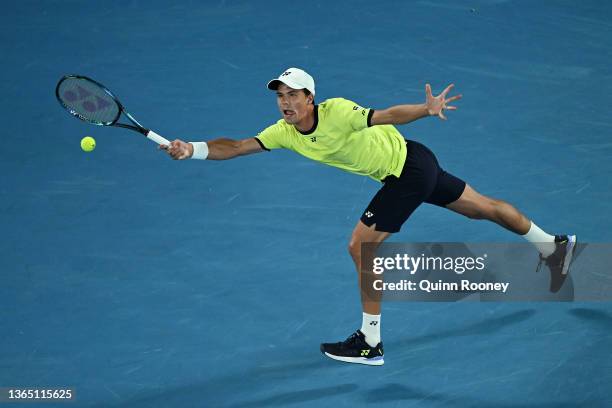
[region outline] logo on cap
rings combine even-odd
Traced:
[[[281,77],[283,76],[287,76],[291,74],[291,71],[285,71],[282,75],[281,73]]]

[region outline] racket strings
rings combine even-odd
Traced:
[[[57,91],[57,95],[60,100],[71,113],[82,119],[95,124],[104,125],[108,125],[116,121],[120,113],[120,109],[116,101],[99,85],[90,81],[86,78],[68,77],[63,80],[59,85]]]

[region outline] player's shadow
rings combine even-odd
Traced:
[[[92,405],[100,408],[109,406],[131,408],[183,406],[192,406],[202,402],[205,406],[228,407],[250,407],[282,405],[311,401],[339,394],[353,392],[359,387],[354,384],[346,384],[305,390],[280,393],[245,401],[234,401],[241,395],[248,396],[259,393],[271,384],[278,384],[302,377],[332,364],[338,369],[346,368],[346,365],[333,364],[318,353],[312,353],[300,361],[292,360],[271,364],[267,363],[263,365],[256,362],[246,370],[212,378],[202,383],[142,394],[123,401],[110,404],[106,403]],[[300,355],[296,349],[294,356]]]
[[[313,388],[299,391],[283,392],[271,396],[228,405],[228,407],[234,408],[267,407],[281,405],[285,406],[290,404],[321,400],[330,397],[342,394],[354,393],[359,387],[355,384],[341,384],[341,385],[317,388]]]
[[[212,378],[207,382],[145,394],[115,404],[111,406],[133,408],[146,407],[191,406],[197,403],[202,403],[206,406],[233,407],[260,407],[295,404],[303,402],[315,401],[343,394],[354,393],[358,386],[354,384],[346,384],[294,391],[287,391],[240,401],[240,397],[260,394],[271,383],[281,383],[289,381],[293,378],[315,373],[319,370],[333,369],[341,371],[352,367],[332,362],[323,358],[317,353],[312,353],[300,360],[293,360],[271,364],[252,362],[255,364],[246,370]],[[448,329],[398,342],[394,346],[412,346],[449,337],[489,334],[528,319],[536,313],[532,310],[524,310],[488,319],[453,330]],[[388,394],[386,398],[402,400],[444,398],[397,385],[387,386]],[[301,354],[297,351],[291,355],[297,356]],[[109,403],[96,406],[109,406]]]
[[[363,398],[366,403],[375,404],[379,404],[387,402],[392,402],[414,400],[418,400],[421,405],[428,405],[427,402],[436,402],[433,405],[437,407],[461,407],[484,408],[496,407],[497,408],[569,408],[576,407],[576,403],[568,402],[548,402],[522,403],[518,401],[514,401],[506,403],[495,401],[481,401],[462,397],[458,397],[456,393],[451,393],[447,395],[434,391],[427,392],[421,391],[415,388],[399,384],[390,384],[373,389],[367,390]],[[593,400],[582,406],[598,407],[602,406],[598,400]]]
[[[226,402],[227,399],[233,399],[237,395],[249,396],[253,393],[248,391],[236,392],[247,382],[247,378],[233,378],[234,383],[212,388],[209,384],[195,384],[135,398],[115,404],[105,404],[95,405],[95,407],[124,407],[137,408],[201,406],[207,406],[235,408],[249,408],[279,406],[283,406],[321,400],[338,395],[354,393],[360,388],[355,384],[342,384],[324,387],[303,389],[298,391],[281,392],[268,396],[237,402]],[[261,392],[270,381],[261,385],[257,392]],[[213,382],[218,385],[218,381]]]
[[[581,308],[570,309],[569,313],[583,321],[587,321],[606,329],[607,331],[612,325],[612,315],[604,311],[595,309]]]
[[[470,324],[464,325],[460,328],[443,330],[420,336],[412,337],[395,342],[390,342],[394,348],[412,346],[438,341],[445,338],[453,337],[479,335],[489,335],[493,333],[522,322],[528,320],[536,314],[535,310],[531,309],[510,313],[503,316],[486,319],[482,321]]]
[[[413,387],[409,387],[401,384],[393,383],[369,390],[365,393],[363,393],[365,402],[373,404],[395,401],[400,401],[417,400],[421,402],[425,400],[436,401],[441,401],[447,399],[444,395],[434,393],[421,391]]]

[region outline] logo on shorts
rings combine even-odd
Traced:
[[[365,216],[368,218],[370,218],[375,215],[372,212],[368,211],[365,213]]]

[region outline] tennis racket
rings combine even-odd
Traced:
[[[168,140],[149,129],[144,128],[124,107],[115,95],[103,85],[87,77],[78,75],[67,75],[60,79],[56,88],[56,97],[60,104],[72,115],[86,122],[100,126],[112,126],[130,129],[138,132],[160,145],[171,145]],[[122,113],[131,121],[132,125],[118,122]]]

